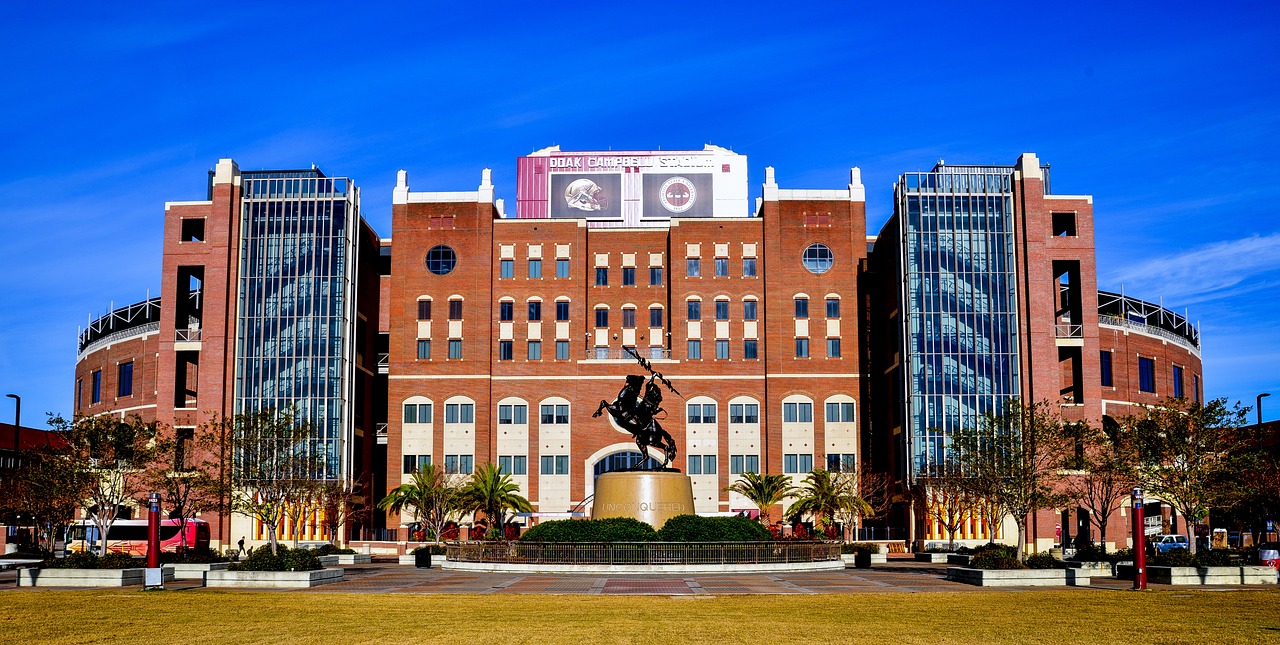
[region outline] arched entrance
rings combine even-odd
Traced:
[[[636,450],[618,452],[608,455],[596,462],[593,467],[594,477],[598,477],[605,472],[632,469],[640,466],[646,462],[653,462],[652,458],[644,455]]]

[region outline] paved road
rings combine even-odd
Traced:
[[[420,569],[389,563],[345,567],[345,581],[310,589],[276,590],[291,593],[509,594],[656,595],[678,596],[699,595],[854,593],[896,593],[1022,591],[1064,589],[1087,593],[1091,591],[1131,589],[1131,582],[1106,578],[1094,578],[1092,587],[1019,587],[985,588],[945,581],[945,565],[892,560],[886,565],[878,565],[871,569],[847,569],[839,571],[784,573],[665,575],[577,575],[478,573]],[[15,576],[13,572],[0,572],[0,590],[15,590]],[[178,581],[166,585],[171,589],[199,589],[199,582]],[[1193,587],[1197,589],[1258,589],[1267,587],[1237,586]],[[1153,589],[1176,589],[1165,585],[1151,585]]]

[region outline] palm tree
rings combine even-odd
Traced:
[[[826,470],[819,469],[810,472],[806,477],[796,500],[788,509],[788,519],[794,522],[806,515],[813,516],[815,529],[821,530],[834,522],[837,515],[871,514],[871,506],[857,494],[856,479],[849,477],[843,477]]]
[[[770,509],[774,506],[793,494],[795,490],[791,485],[789,476],[782,474],[774,474],[750,472],[746,472],[736,481],[723,490],[740,494],[760,509],[760,521],[767,526],[770,524]]]
[[[438,542],[444,526],[459,509],[461,488],[456,476],[447,474],[443,468],[439,468],[432,464],[427,464],[412,475],[411,481],[394,489],[376,505],[381,508],[398,514],[407,508],[411,513],[414,521],[429,527],[432,538]]]
[[[518,492],[520,487],[512,480],[510,475],[502,472],[492,461],[481,465],[473,474],[461,494],[462,508],[464,512],[483,511],[500,537],[504,535],[505,514],[508,509],[518,512],[530,512],[532,508],[530,502]]]

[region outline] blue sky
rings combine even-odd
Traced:
[[[1268,156],[1280,146],[1280,10],[1268,3],[896,3],[893,8],[847,3],[625,3],[308,3],[269,7],[230,3],[20,3],[7,8],[0,30],[0,55],[8,62],[0,121],[0,392],[22,395],[25,425],[42,425],[44,412],[71,412],[77,324],[158,291],[163,201],[204,199],[206,170],[228,155],[244,169],[320,166],[326,173],[351,176],[362,189],[364,214],[382,235],[390,235],[390,196],[397,169],[406,168],[416,190],[474,190],[484,167],[492,167],[498,195],[514,203],[515,157],[554,143],[568,149],[697,149],[709,141],[748,155],[753,196],[771,164],[783,188],[838,188],[847,184],[849,166],[861,166],[867,190],[869,230],[876,233],[891,211],[891,184],[900,172],[929,169],[935,162],[1012,164],[1020,152],[1033,151],[1053,167],[1053,192],[1093,194],[1100,286],[1188,311],[1202,325],[1206,394],[1252,403],[1257,392],[1272,391],[1265,418],[1280,416],[1280,254],[1280,180]],[[12,407],[6,398],[0,419],[11,420]]]

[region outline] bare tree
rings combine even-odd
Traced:
[[[342,528],[350,522],[365,522],[370,515],[367,497],[363,494],[367,487],[364,482],[349,483],[338,481],[332,481],[321,484],[318,494],[318,504],[323,513],[323,521],[331,541],[336,546],[343,542]]]
[[[1099,541],[1105,550],[1108,525],[1111,515],[1118,512],[1139,480],[1137,445],[1132,432],[1107,419],[1101,428],[1083,423],[1073,425],[1077,451],[1062,464],[1066,470],[1063,491],[1072,503],[1089,512],[1090,520],[1099,530]]]
[[[209,434],[192,432],[189,436],[182,430],[176,430],[172,435],[158,438],[155,442],[151,461],[144,476],[144,482],[147,488],[162,493],[162,503],[171,509],[171,515],[179,520],[179,532],[183,551],[189,546],[186,541],[186,527],[189,519],[203,513],[218,510],[221,499],[218,472],[207,456],[218,454]]]
[[[306,423],[299,421],[293,410],[265,409],[257,412],[238,415],[232,419],[232,428],[230,459],[231,463],[232,507],[234,511],[257,520],[266,527],[273,554],[277,552],[279,525],[311,502],[317,476],[321,469],[320,455],[310,451],[311,433]]]
[[[939,524],[948,535],[948,549],[954,551],[955,547],[955,535],[971,515],[976,505],[967,482],[956,472],[943,470],[934,476],[922,478],[925,506],[928,516]]]
[[[154,449],[157,426],[156,422],[144,423],[136,414],[123,419],[107,415],[79,417],[70,422],[58,416],[50,418],[50,426],[62,436],[66,443],[68,460],[81,470],[87,480],[84,500],[88,517],[98,530],[101,539],[99,555],[107,554],[107,537],[111,528],[119,517],[121,507],[134,503],[145,491],[145,467],[149,462]]]
[[[1218,399],[1202,404],[1185,399],[1168,399],[1159,406],[1148,407],[1143,416],[1126,419],[1125,423],[1135,430],[1141,457],[1140,475],[1148,490],[1160,499],[1169,503],[1184,517],[1189,545],[1192,553],[1196,551],[1194,524],[1206,518],[1210,508],[1228,506],[1241,492],[1230,467],[1247,442],[1237,428],[1245,423],[1246,408],[1228,406],[1225,399]]]
[[[980,427],[961,429],[952,434],[948,462],[968,481],[969,491],[995,511],[993,519],[997,521],[1007,515],[1014,518],[1018,528],[1017,557],[1021,560],[1025,549],[1027,516],[1038,509],[1059,506],[1066,498],[1055,489],[1061,478],[1060,466],[1065,455],[1074,452],[1074,443],[1060,418],[1050,413],[1048,403],[1026,405],[1015,399],[1009,399],[1001,413],[987,415]]]
[[[88,489],[91,482],[87,469],[80,466],[72,454],[50,447],[20,452],[21,467],[14,472],[14,476],[3,500],[13,513],[27,515],[38,531],[37,540],[40,550],[50,554],[54,552],[57,537],[73,519],[83,500],[88,496]]]

